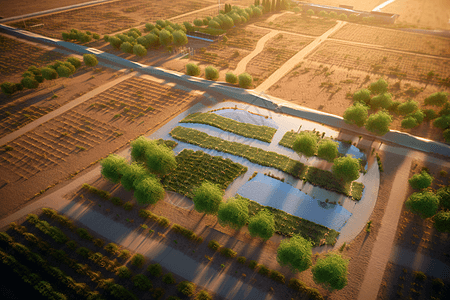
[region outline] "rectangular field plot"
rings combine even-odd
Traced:
[[[299,51],[313,41],[313,39],[284,33],[285,34],[280,33],[267,42],[264,47],[264,50],[252,59],[247,65],[246,71],[253,76],[254,80],[258,84],[262,82]]]
[[[197,96],[185,91],[160,84],[150,80],[137,78],[133,77],[115,86],[96,96],[89,101],[89,107],[95,109],[109,111],[117,117],[125,117],[133,119],[140,116],[155,114],[165,109],[169,106],[174,106],[190,100]]]
[[[25,71],[30,65],[34,65],[38,67],[49,64],[55,60],[61,60],[65,58],[63,54],[41,48],[13,39],[0,35],[0,82],[3,82],[5,78],[14,74]]]
[[[206,180],[219,185],[221,189],[225,190],[235,179],[246,172],[248,168],[233,162],[229,159],[224,159],[221,157],[212,156],[201,151],[194,152],[193,150],[184,149],[176,158],[178,165],[176,170],[162,180],[166,189],[174,191],[193,199],[193,188],[199,186],[202,182]]]
[[[8,134],[48,113],[54,109],[53,107],[40,107],[32,105],[29,107],[27,107],[13,114],[9,115],[7,113],[3,113],[0,117],[1,121],[0,122],[0,138]]]
[[[427,54],[450,57],[450,39],[442,37],[436,36],[413,33],[397,30],[361,25],[349,23],[333,34],[331,38],[351,41],[379,45],[389,48]]]
[[[125,0],[68,11],[46,16],[25,20],[26,28],[23,21],[13,23],[8,25],[15,27],[23,28],[46,36],[57,38],[61,38],[61,32],[75,28],[84,31],[88,30],[94,33],[104,34],[108,34],[136,26],[140,25],[146,22],[154,22],[159,19],[165,19],[208,6],[212,3],[208,1],[193,0],[188,2],[184,1],[159,1],[137,0]],[[44,24],[44,26],[30,28],[31,25]]]
[[[255,24],[258,26],[293,32],[296,33],[317,36],[321,35],[336,25],[338,23],[334,20],[330,20],[318,19],[307,17],[303,17],[299,15],[290,14],[286,14],[276,18],[276,19],[271,22],[260,22]]]
[[[112,138],[119,134],[119,129],[110,125],[80,114],[74,111],[70,111],[21,136],[8,144],[10,148],[6,151],[0,152],[0,168],[6,170],[26,179],[46,168],[50,166],[56,165],[65,160],[68,155],[89,149],[102,142]]]
[[[412,54],[407,54],[375,49],[366,48],[358,45],[346,45],[336,41],[326,41],[314,52],[306,58],[309,60],[340,67],[384,74],[401,78],[406,78],[416,80],[422,80],[426,79],[428,73],[432,71],[435,75],[433,81],[438,77],[442,79],[450,77],[450,59],[443,59],[419,56]]]

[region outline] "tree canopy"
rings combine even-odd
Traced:
[[[332,163],[338,154],[338,143],[334,141],[330,140],[322,140],[318,145],[318,154],[317,156],[326,160]]]
[[[318,145],[317,146],[318,136],[313,132],[301,132],[296,138],[293,144],[293,150],[304,155],[308,157],[315,155],[317,151]]]
[[[153,173],[164,175],[169,173],[177,167],[177,163],[173,151],[163,144],[159,145],[154,141],[152,141],[145,153],[146,161],[147,168]]]
[[[97,65],[98,63],[98,61],[95,55],[93,54],[84,54],[83,56],[83,60],[86,66],[93,67]]]
[[[388,84],[384,78],[380,78],[379,80],[370,84],[369,89],[373,94],[381,94],[387,92]]]
[[[162,29],[159,34],[159,40],[160,44],[164,46],[168,46],[168,45],[172,44],[173,40],[173,35],[168,30],[164,29]]]
[[[292,272],[301,272],[307,270],[312,264],[312,246],[311,242],[298,235],[295,235],[289,239],[282,240],[277,250],[277,259],[278,263],[282,266],[288,266]]]
[[[222,202],[219,207],[218,213],[218,217],[219,223],[223,226],[230,226],[231,228],[238,229],[242,227],[247,223],[248,219],[248,200],[241,198],[229,198],[226,202]]]
[[[140,164],[134,162],[130,165],[128,165],[121,170],[122,177],[121,178],[121,183],[124,188],[129,191],[135,188],[135,184],[139,182],[145,177],[149,175],[149,174],[145,167]]]
[[[223,192],[218,186],[208,181],[203,181],[202,184],[193,191],[194,197],[193,196],[194,207],[196,211],[203,213],[215,215],[219,211],[219,206],[222,202]]]
[[[432,217],[437,212],[439,205],[439,197],[433,193],[428,191],[423,192],[417,192],[412,194],[405,203],[407,208],[411,210],[414,213],[420,215],[423,219]]]
[[[440,205],[444,207],[445,208],[450,210],[450,186],[445,186],[440,188],[436,191],[436,195],[439,197]]]
[[[399,105],[397,109],[400,114],[405,115],[412,113],[418,109],[419,105],[418,101],[410,100],[408,101],[403,103]]]
[[[416,174],[411,177],[408,181],[409,183],[413,189],[421,190],[426,188],[429,187],[434,179],[435,178],[428,173],[429,172],[423,171],[419,174]]]
[[[442,106],[448,102],[448,93],[446,92],[436,92],[427,97],[424,102],[426,106],[427,105]]]
[[[128,164],[127,160],[123,157],[119,156],[115,154],[110,154],[109,156],[104,159],[100,162],[101,166],[102,166],[101,171],[102,176],[104,177],[113,183],[117,183],[121,180],[122,174],[122,170],[126,168]]]
[[[173,33],[173,43],[177,46],[182,46],[188,43],[188,39],[185,32],[181,30],[175,30]]]
[[[313,274],[313,279],[317,284],[321,285],[326,289],[330,291],[343,289],[347,285],[348,281],[347,282],[348,266],[349,260],[343,258],[338,254],[329,254],[324,258],[318,259],[316,263],[311,270]]]
[[[371,98],[370,103],[371,107],[374,108],[380,108],[389,109],[389,108],[392,104],[392,94],[388,93],[382,93]]]
[[[143,177],[140,181],[136,181],[134,184],[135,189],[134,193],[134,197],[136,198],[137,203],[143,205],[154,204],[163,199],[165,194],[165,191],[161,184],[158,180],[153,174],[153,176],[149,175],[150,176]]]
[[[258,236],[266,240],[272,237],[275,232],[275,223],[273,215],[267,210],[260,210],[256,215],[249,219],[248,229],[252,237]]]
[[[440,232],[445,232],[450,233],[450,211],[441,211],[435,215],[433,219],[434,221],[434,227]]]
[[[361,103],[355,103],[354,105],[347,108],[343,116],[345,123],[352,125],[355,125],[359,127],[365,126],[364,125],[368,117],[368,110],[369,108],[365,105]]]
[[[335,176],[347,182],[353,181],[359,178],[359,174],[360,164],[358,160],[354,158],[349,155],[346,155],[348,156],[336,158],[332,167],[332,171]]]
[[[369,116],[366,123],[365,128],[369,131],[381,136],[389,132],[389,127],[392,121],[392,116],[388,113],[385,111],[380,111],[376,113]]]

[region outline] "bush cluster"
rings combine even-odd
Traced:
[[[62,37],[64,41],[76,40],[77,41],[82,43],[86,43],[91,41],[93,39],[98,40],[100,39],[100,35],[96,33],[92,33],[89,31],[83,32],[76,29],[72,29],[68,32],[62,32]]]

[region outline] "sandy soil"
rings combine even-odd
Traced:
[[[338,7],[341,5],[354,6],[352,7],[356,10],[370,11],[379,5],[386,1],[387,0],[367,0],[363,1],[357,0],[305,0],[301,2],[305,2],[319,4]]]
[[[19,0],[12,1],[6,0],[0,0],[0,6],[2,7],[2,11],[0,14],[1,17],[5,18],[38,12],[51,9],[83,3],[93,1],[91,0],[63,0],[65,1],[57,0],[37,0],[39,1]]]
[[[376,74],[344,69],[337,67],[330,66],[326,64],[321,65],[307,61],[298,66],[276,84],[270,88],[267,94],[307,107],[342,116],[347,108],[353,104],[351,98],[347,98],[347,93],[353,93],[358,90],[366,87],[372,82],[376,80],[382,76]],[[394,96],[393,100],[403,102],[410,98],[412,98],[419,103],[422,109],[427,109],[431,107],[423,106],[424,99],[431,94],[438,91],[449,91],[450,89],[418,82],[401,80],[400,90],[396,90],[393,86],[398,80],[390,78],[386,78],[388,82],[392,87],[390,91]],[[436,140],[443,141],[442,134],[442,130],[435,128],[429,123],[425,122],[416,128],[407,130],[401,129],[402,116],[394,115],[394,120],[390,129],[405,131],[418,136],[427,137]],[[370,77],[366,82],[366,76]]]

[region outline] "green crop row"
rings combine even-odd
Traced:
[[[252,124],[239,122],[232,119],[220,116],[213,113],[201,113],[197,112],[189,115],[183,119],[180,123],[197,123],[204,124],[216,127],[225,131],[231,132],[245,137],[256,139],[266,142],[270,143],[277,129],[266,126],[260,126]]]

